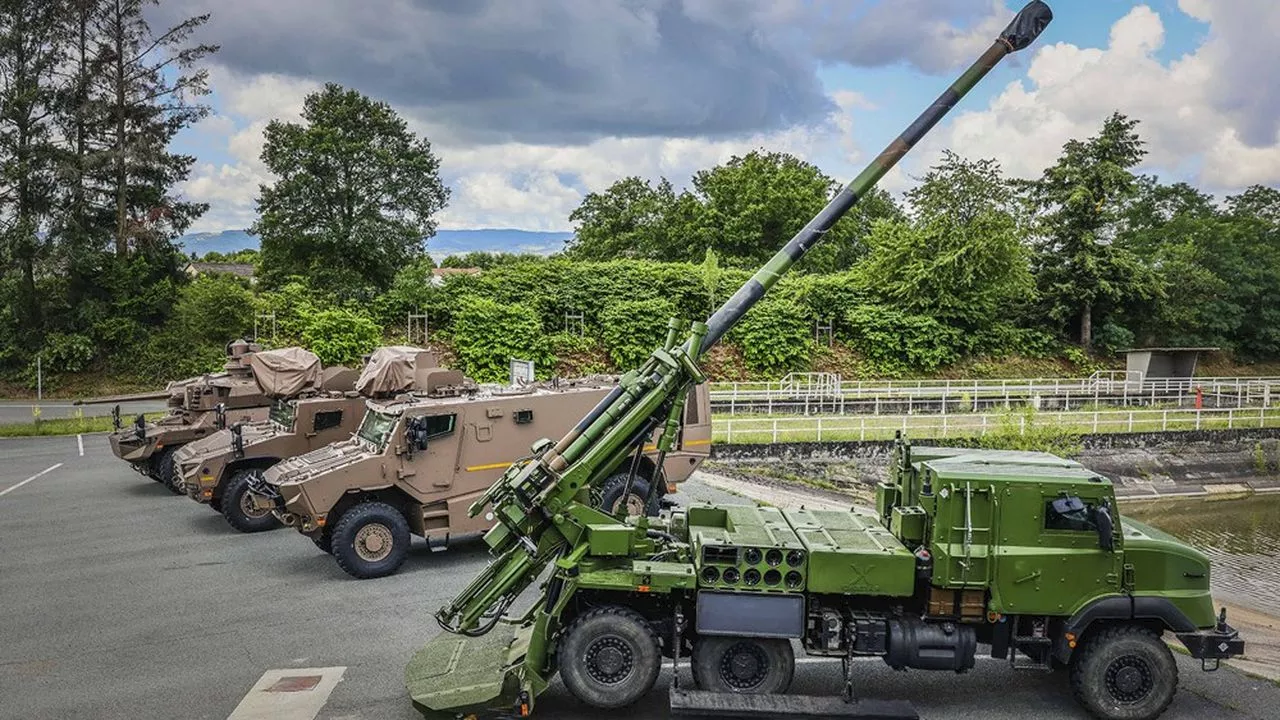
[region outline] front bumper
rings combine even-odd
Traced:
[[[1245,644],[1238,631],[1221,621],[1215,629],[1184,633],[1177,633],[1176,636],[1189,652],[1192,657],[1202,660],[1202,665],[1207,669],[1216,669],[1219,661],[1244,654]]]

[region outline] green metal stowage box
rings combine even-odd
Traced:
[[[905,542],[918,544],[923,541],[928,517],[926,511],[921,506],[898,506],[892,508],[890,524],[890,530],[893,535]]]
[[[784,511],[785,516],[800,538],[808,552],[808,592],[907,597],[913,593],[915,578],[915,556],[883,526],[875,515],[861,512],[798,509]]]

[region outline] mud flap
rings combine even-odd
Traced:
[[[442,632],[416,653],[406,669],[406,685],[416,709],[427,718],[455,718],[472,714],[511,716],[520,714],[522,704],[528,704],[531,695],[524,679],[524,661],[531,627],[521,627],[500,623],[489,632],[479,637],[469,637]]]
[[[674,687],[670,691],[670,704],[673,715],[736,718],[783,718],[803,720],[823,720],[831,718],[857,718],[863,720],[918,720],[918,715],[912,704],[906,701],[865,699],[848,702],[839,697],[778,694],[766,695],[725,693],[679,689]]]

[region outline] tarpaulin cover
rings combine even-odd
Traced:
[[[421,354],[424,361],[430,361],[434,356],[426,350],[410,346],[387,346],[379,348],[373,352],[356,383],[356,390],[361,394],[369,397],[405,392],[414,389],[418,361]]]
[[[266,395],[276,397],[292,397],[307,389],[319,388],[322,373],[321,360],[313,353],[298,346],[275,350],[256,352],[247,356],[247,362],[254,374],[256,380]]]

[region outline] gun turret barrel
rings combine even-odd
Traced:
[[[1049,7],[1039,0],[1033,0],[1022,9],[986,52],[929,106],[853,180],[836,195],[825,207],[710,317],[703,352],[712,346],[797,262],[810,250],[851,207],[855,204],[994,67],[1007,55],[1030,45],[1054,17]]]
[[[158,391],[117,395],[73,400],[71,404],[75,406],[126,402],[159,400],[166,400],[169,396],[171,391],[165,390]]]

